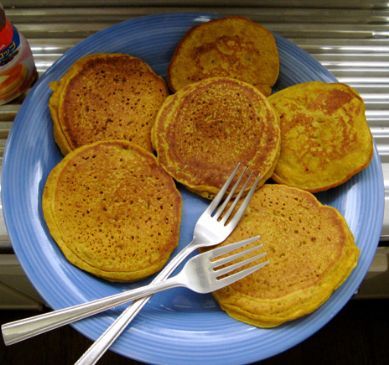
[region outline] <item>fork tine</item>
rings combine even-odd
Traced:
[[[246,269],[239,272],[218,280],[218,286],[219,288],[232,284],[237,281],[242,279],[247,276],[264,267],[269,264],[269,260],[262,263],[256,265],[252,267]]]
[[[229,244],[225,246],[215,248],[210,251],[206,252],[210,255],[210,258],[215,258],[222,255],[244,246],[259,239],[261,237],[257,235],[247,239],[237,242]]]
[[[231,221],[226,225],[232,227],[230,228],[234,228],[240,220],[246,209],[255,191],[260,179],[260,176],[258,175],[255,180],[251,188],[245,198],[243,202],[240,206],[238,210],[235,214],[233,218],[232,217]]]
[[[251,179],[252,175],[252,173],[251,173],[243,185],[239,193],[235,198],[229,209],[225,215],[223,217],[220,222],[223,224],[225,223],[230,216],[239,200],[244,192],[248,183]]]
[[[245,167],[241,173],[239,177],[225,200],[224,201],[223,203],[218,209],[214,216],[214,219],[218,219],[220,215],[221,215],[228,203],[231,199],[235,191],[239,185],[244,175],[247,170],[247,167]]]
[[[251,252],[261,248],[263,247],[263,244],[259,244],[253,247],[249,248],[248,248],[240,252],[228,256],[215,261],[212,261],[212,265],[213,267],[217,267],[228,263],[245,255]]]
[[[244,260],[228,266],[218,270],[215,270],[215,274],[219,277],[223,275],[227,274],[233,271],[234,270],[239,269],[239,268],[251,263],[267,255],[265,254],[267,253],[262,253],[251,257]]]
[[[217,194],[212,201],[208,207],[205,211],[205,213],[210,214],[219,204],[224,195],[235,176],[240,166],[240,163],[238,163],[229,177]]]

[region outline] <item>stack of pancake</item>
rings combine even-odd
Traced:
[[[151,152],[150,131],[156,114],[167,95],[167,89],[164,81],[144,62],[138,58],[123,54],[94,54],[83,58],[74,63],[60,81],[51,83],[51,87],[54,91],[50,99],[49,106],[54,126],[54,137],[62,153],[65,154],[80,146],[97,141],[109,139],[123,139],[137,144]]]
[[[178,243],[181,212],[181,197],[173,181],[158,164],[154,156],[136,145],[123,140],[108,140],[85,145],[69,153],[50,173],[45,186],[42,204],[45,219],[51,234],[69,261],[76,266],[97,276],[113,281],[133,281],[149,276],[162,268]]]
[[[178,242],[181,199],[174,185],[174,180],[202,197],[212,198],[239,161],[261,177],[258,189],[243,219],[226,243],[258,234],[262,236],[271,263],[266,268],[213,294],[223,309],[234,318],[260,327],[272,327],[307,314],[318,308],[348,276],[357,263],[358,249],[345,220],[335,209],[321,205],[312,193],[333,188],[345,182],[369,164],[373,152],[372,138],[365,118],[363,101],[354,89],[339,83],[310,82],[293,86],[269,96],[279,74],[279,56],[274,38],[270,32],[258,24],[242,17],[228,17],[205,23],[191,29],[177,46],[168,69],[168,83],[173,94],[169,96],[163,80],[144,62],[132,56],[116,54],[90,55],[76,62],[60,81],[52,84],[54,92],[50,100],[55,140],[66,157],[51,173],[45,188],[43,208],[50,232],[68,259],[78,267],[109,280],[137,280],[160,269]],[[272,177],[275,184],[264,184]],[[157,157],[150,154],[153,148]]]
[[[152,143],[157,153],[159,162],[170,175],[191,190],[202,196],[209,198],[215,195],[229,175],[233,167],[239,162],[249,167],[256,174],[261,176],[259,186],[263,184],[272,174],[278,158],[280,149],[280,132],[278,116],[270,105],[265,96],[253,86],[244,82],[227,77],[213,77],[185,87],[167,99],[160,110],[155,121],[152,131]]]
[[[257,234],[261,235],[270,265],[239,281],[214,293],[214,296],[222,308],[232,317],[253,325],[266,328],[273,327],[308,314],[315,310],[329,298],[333,291],[343,283],[357,263],[359,252],[345,220],[336,209],[323,205],[309,192],[279,184],[265,184],[253,197],[247,212],[238,226],[223,245]]]

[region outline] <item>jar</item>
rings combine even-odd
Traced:
[[[21,33],[15,28],[6,16],[2,6],[0,3],[0,105],[4,104],[25,93],[31,86],[37,77],[37,73],[34,61],[30,47],[28,43]]]

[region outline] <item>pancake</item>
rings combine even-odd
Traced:
[[[164,172],[152,154],[134,144],[121,140],[111,140],[98,142],[80,147],[71,152],[51,171],[44,189],[42,204],[45,221],[52,236],[68,260],[74,265],[94,275],[113,281],[133,281],[149,276],[162,268],[178,243],[181,212],[181,197],[171,177]]]
[[[158,159],[163,168],[175,179],[191,190],[206,198],[210,198],[216,194],[238,162],[249,167],[251,171],[261,176],[259,187],[271,176],[278,158],[280,146],[280,134],[278,117],[266,98],[253,86],[231,78],[221,77],[211,78],[189,85],[166,99],[159,112],[152,130],[152,143],[158,155]]]
[[[176,91],[189,84],[209,77],[224,76],[235,78],[254,85],[265,95],[270,95],[272,87],[278,78],[279,70],[279,56],[275,40],[271,32],[259,24],[245,17],[233,16],[207,22],[192,28],[184,37],[178,45],[172,58],[168,71],[169,85],[172,90]]]
[[[266,184],[254,194],[247,211],[241,222],[224,244],[230,243],[255,235],[260,235],[265,251],[270,262],[266,267],[231,285],[215,292],[214,296],[224,311],[234,318],[258,327],[274,327],[286,322],[302,317],[314,311],[327,300],[330,296],[347,278],[357,263],[359,252],[345,220],[337,210],[331,207],[322,205],[311,193],[295,188],[277,184],[272,185]]]
[[[49,102],[49,106],[54,126],[54,137],[63,155],[80,146],[97,141],[111,139],[124,139],[137,144],[146,149],[151,151],[150,131],[156,115],[167,94],[167,89],[165,83],[148,65],[138,58],[123,54],[93,54],[78,60],[68,71],[59,82],[52,83],[51,87],[54,91]]]
[[[269,101],[280,115],[281,135],[281,153],[273,177],[276,182],[285,184],[313,192],[323,191],[337,186],[345,182],[366,167],[372,159],[373,151],[372,137],[365,116],[365,107],[362,99],[355,90],[345,84],[337,83],[325,83],[316,81],[299,84],[285,89],[270,96]]]

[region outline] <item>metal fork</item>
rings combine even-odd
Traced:
[[[62,320],[67,319],[67,323],[98,313],[131,300],[135,300],[143,297],[152,295],[161,291],[177,287],[185,287],[199,293],[203,294],[218,290],[239,280],[267,265],[268,261],[260,262],[246,268],[243,267],[248,265],[266,256],[266,253],[257,253],[254,255],[237,262],[234,261],[241,258],[246,255],[251,254],[263,247],[262,243],[251,247],[247,245],[259,239],[259,236],[255,236],[248,239],[212,249],[206,252],[196,255],[187,262],[182,270],[176,275],[163,281],[155,282],[118,294],[92,301],[29,318],[27,319],[33,326],[36,319],[39,321],[43,318],[60,319],[56,323],[56,328],[64,324]],[[243,247],[241,251],[228,255],[233,251]]]
[[[237,176],[240,165],[238,164],[223,186],[207,208],[199,218],[194,229],[193,240],[173,258],[155,278],[152,283],[164,281],[185,258],[198,248],[212,246],[221,243],[231,234],[243,215],[249,203],[259,181],[259,175],[255,180],[245,198],[239,201],[252,178],[252,173],[243,181],[247,169],[245,167],[233,185],[233,180]],[[149,296],[137,301],[127,308],[79,360],[77,364],[94,364],[110,346],[148,301]],[[9,323],[2,326],[3,339],[6,345],[13,344],[81,318],[64,319],[58,324],[58,318],[37,318],[45,315],[35,317]],[[229,194],[223,199],[231,186]],[[239,209],[236,205],[240,203]],[[228,203],[232,204],[227,207]]]
[[[245,180],[243,178],[247,171],[247,167],[244,167],[234,185],[233,180],[237,176],[240,166],[239,162],[223,186],[207,208],[200,217],[195,226],[192,241],[170,261],[170,262],[155,278],[153,282],[158,282],[166,279],[177,267],[185,258],[198,248],[209,247],[221,243],[230,235],[237,225],[242,217],[256,189],[261,176],[257,176],[243,201],[239,201],[253,176],[251,172]],[[135,317],[147,302],[149,297],[137,301],[127,308],[103,333],[89,348],[76,363],[76,365],[84,365],[95,364]],[[227,190],[230,190],[229,194],[225,197]],[[238,201],[241,203],[237,209]],[[227,206],[231,201],[231,206]]]
[[[134,300],[160,292],[169,289],[179,287],[185,287],[195,292],[203,294],[213,292],[242,279],[252,273],[267,265],[270,261],[261,262],[249,267],[242,269],[247,265],[251,264],[264,257],[267,253],[258,253],[243,260],[234,263],[234,261],[263,247],[262,243],[251,247],[244,247],[253,242],[259,239],[259,235],[254,237],[213,249],[195,256],[188,261],[180,272],[176,275],[163,281],[152,283],[126,292],[126,300]],[[243,247],[242,251],[226,256],[233,251]]]

